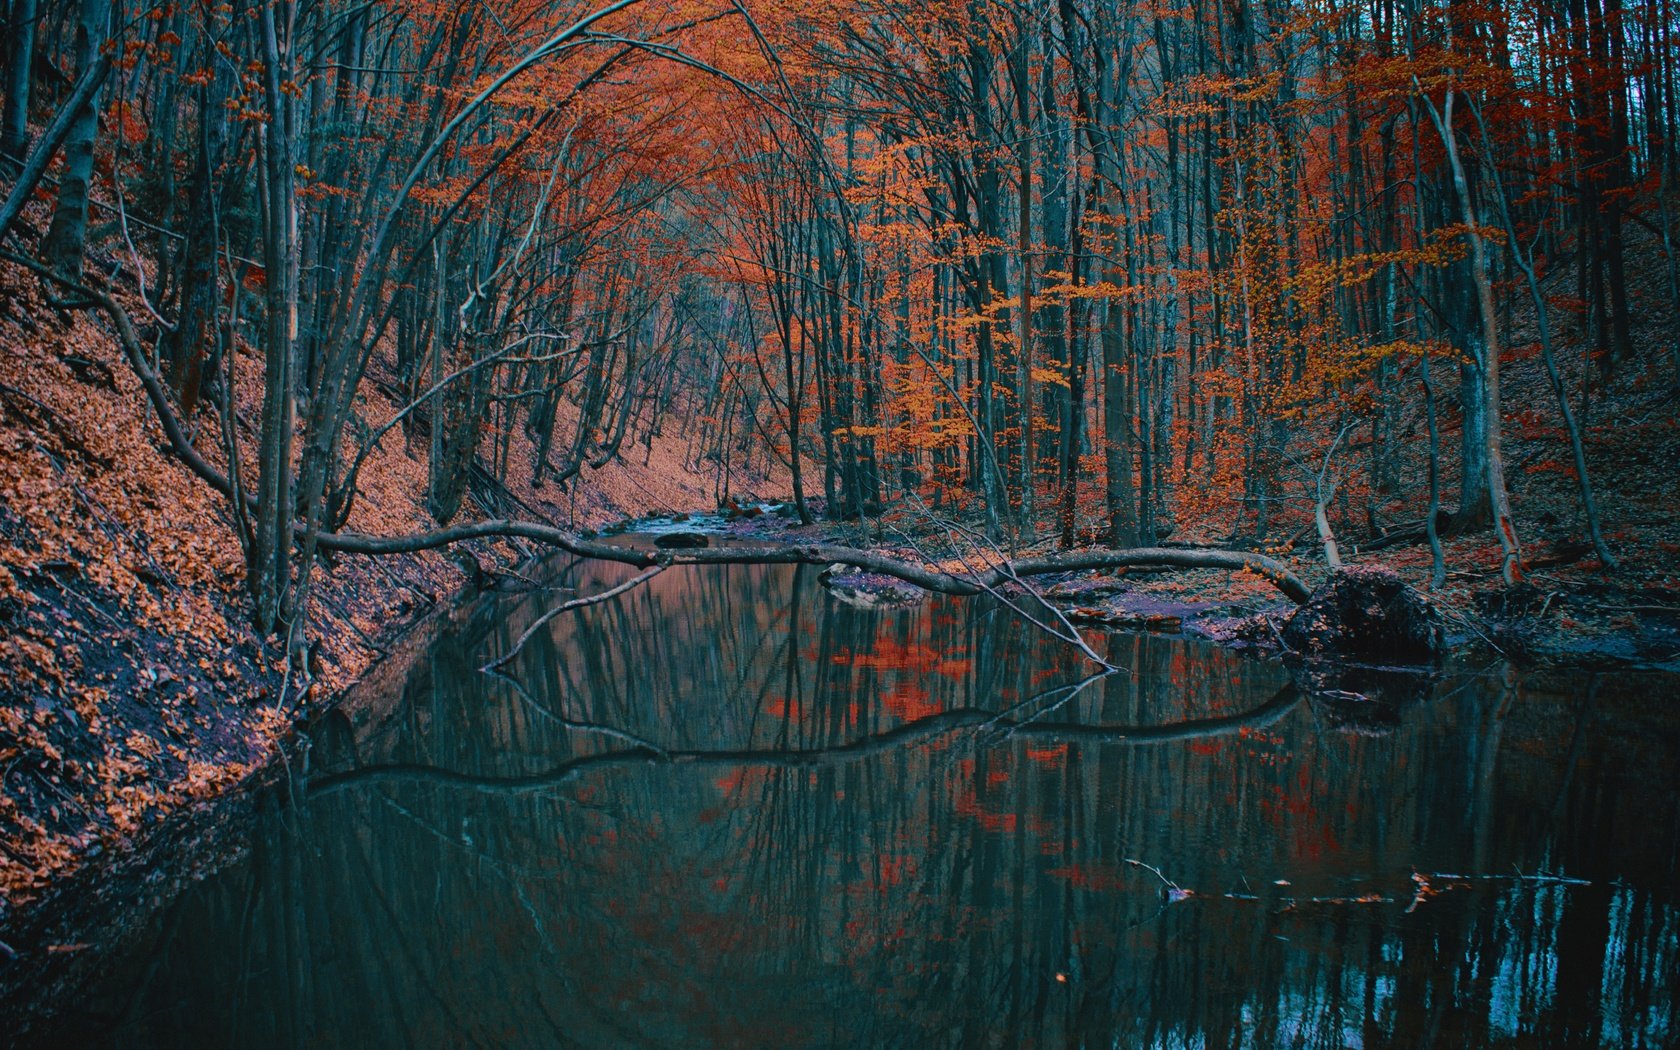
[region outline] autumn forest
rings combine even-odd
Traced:
[[[970,1045],[1012,1031],[1011,1042],[1277,1045],[1291,1032],[1363,1025],[1366,1039],[1400,1045],[1662,1045],[1679,1034],[1680,873],[1619,823],[1640,810],[1676,836],[1676,804],[1630,778],[1680,755],[1680,15],[1672,0],[4,0],[0,115],[0,997],[38,1039],[213,1046],[170,1003],[199,998],[189,963],[225,949],[292,974],[214,1039],[316,1045],[332,997],[276,902],[274,931],[248,928],[280,885],[296,914],[334,914],[311,887],[364,878],[398,885],[479,824],[501,828],[478,860],[507,880],[547,952],[623,932],[528,884],[525,834],[559,823],[582,898],[620,877],[589,880],[614,849],[628,865],[692,846],[740,924],[786,906],[796,940],[717,947],[795,974],[830,973],[826,932],[843,929],[857,986],[882,989],[904,943],[864,936],[809,904],[862,866],[876,873],[858,907],[922,945],[918,973],[942,990],[945,1022],[907,1005],[848,1033],[774,998],[727,1015],[559,1022],[493,1014],[494,994],[439,994],[421,958],[378,996],[456,1004],[424,1038],[345,1015],[345,1045]],[[1270,858],[1283,912],[1245,912],[1235,937],[1336,922],[1338,908],[1388,909],[1360,977],[1457,1004],[1445,1033],[1285,957],[1188,981],[1259,997],[1186,1001],[1114,975],[1164,948],[1102,940],[1123,897],[1140,930],[1241,908],[1256,867],[1227,870],[1188,837],[1139,856],[1151,825],[1120,785],[1314,849]],[[1417,954],[1426,923],[1454,967],[1491,943],[1587,951],[1586,988],[1618,966],[1617,997],[1543,994],[1546,1011],[1501,1020],[1500,995]],[[334,829],[345,790],[397,807],[434,836],[366,847],[357,873],[313,871],[271,857],[331,854],[387,825]],[[882,889],[882,847],[832,799],[900,798],[872,818],[961,906]],[[610,847],[548,808],[600,796],[624,808]],[[1471,787],[1461,802],[1417,785],[1401,755],[1444,754]],[[989,978],[968,948],[1019,922],[1031,947]],[[726,771],[683,789],[637,772],[611,780],[620,757]],[[1559,926],[1514,931],[1505,916],[1524,893],[1555,896]],[[746,856],[786,865],[773,890],[721,891]],[[663,934],[635,933],[622,980],[667,967]],[[632,830],[717,819],[715,839],[674,844]],[[1517,832],[1489,814],[1553,806],[1554,822]],[[79,989],[110,988],[110,1011],[63,1012]],[[696,684],[626,684],[668,659]],[[163,920],[131,901],[170,870]],[[1341,801],[1353,782],[1417,807]],[[986,881],[1027,870],[1006,912]],[[650,637],[698,638],[618,666]],[[766,836],[756,820],[781,813],[791,838]],[[494,894],[452,867],[439,884]]]

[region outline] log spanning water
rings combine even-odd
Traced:
[[[1303,698],[1282,667],[1174,638],[1112,634],[1097,643],[1121,672],[1091,678],[1089,662],[988,599],[936,597],[912,608],[860,611],[829,598],[804,566],[675,566],[616,596],[530,626],[556,603],[552,594],[498,597],[424,652],[399,688],[363,698],[318,726],[310,759],[252,828],[244,857],[180,898],[44,1038],[88,1046],[606,1046],[1339,1045],[1665,1045],[1677,1037],[1676,768],[1680,713],[1651,702],[1672,676],[1549,674],[1459,667],[1403,705]],[[557,566],[556,585],[600,594],[634,577],[634,567],[578,561]],[[482,668],[530,634],[513,659],[491,674]]]

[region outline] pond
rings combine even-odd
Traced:
[[[319,725],[307,763],[261,807],[242,858],[182,894],[43,1037],[49,1045],[308,1047],[786,1046],[1665,1046],[1680,1040],[1680,811],[1674,790],[1680,730],[1673,675],[1525,672],[1508,665],[1453,666],[1406,703],[1376,707],[1302,696],[1284,666],[1169,636],[1093,636],[1123,672],[1091,681],[1092,664],[991,599],[933,598],[913,609],[859,610],[829,597],[810,568],[746,566],[671,569],[613,601],[556,616],[496,676],[479,671],[554,603],[629,579],[622,565],[557,563],[554,589],[491,601],[431,644],[399,688],[358,700]]]

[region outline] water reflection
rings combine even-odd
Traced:
[[[509,598],[434,646],[402,688],[323,728],[309,774],[273,799],[245,860],[175,903],[142,953],[120,964],[55,1038],[79,1045],[148,1046],[1282,1046],[1661,1046],[1675,1041],[1680,932],[1674,896],[1680,829],[1673,789],[1680,718],[1658,699],[1662,678],[1523,676],[1509,669],[1449,675],[1430,700],[1371,718],[1301,701],[1283,668],[1169,638],[1111,636],[1108,656],[1132,673],[1085,682],[1090,666],[989,602],[938,599],[914,609],[867,613],[825,598],[809,569],[740,567],[668,571],[621,599],[557,618],[497,677],[478,672],[558,597]],[[564,581],[587,594],[628,577],[619,566],[571,565]]]

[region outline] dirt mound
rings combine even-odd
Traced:
[[[1337,658],[1380,664],[1414,664],[1432,662],[1440,653],[1445,642],[1439,615],[1431,603],[1388,568],[1378,566],[1352,566],[1339,569],[1290,617],[1283,630],[1283,641],[1292,650],[1305,656]]]

